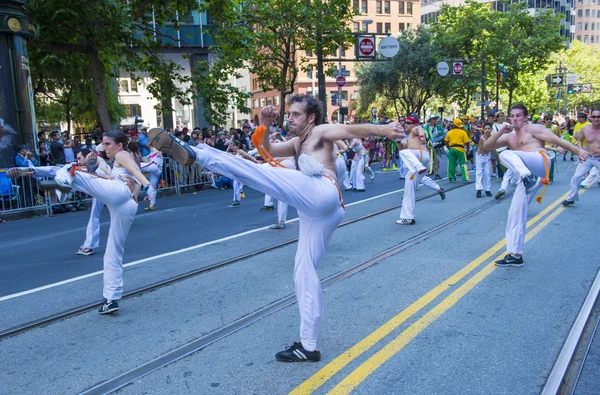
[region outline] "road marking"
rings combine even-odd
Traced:
[[[415,314],[425,307],[440,295],[477,268],[500,250],[506,244],[506,239],[502,239],[492,247],[447,279],[428,292],[397,315],[384,324],[369,335],[326,365],[307,380],[294,389],[290,394],[297,395],[303,395],[312,393],[351,362],[373,346]],[[566,193],[551,204],[530,220],[527,222],[527,228],[531,227],[563,201],[567,195]]]
[[[358,367],[331,390],[328,394],[333,395],[348,394],[384,363],[395,355],[407,345],[414,338],[460,300],[464,296],[498,267],[492,262],[491,262],[443,300],[422,317],[405,330],[379,351]],[[556,211],[551,214],[527,234],[525,238],[526,243],[555,219],[566,208],[560,206]],[[499,259],[503,257],[503,252],[494,259]]]
[[[208,246],[238,238],[258,232],[269,229],[269,226],[266,226],[254,229],[217,239],[173,251],[152,256],[124,264],[123,267],[129,267],[141,264],[146,262],[179,254]],[[0,297],[0,302],[24,296],[71,283],[103,274],[103,270],[94,272],[76,277],[67,279],[57,282],[28,290]],[[368,202],[380,198],[404,191],[404,188],[354,202],[346,205],[346,207],[352,206]],[[285,222],[287,223],[295,222],[300,219],[297,217]]]

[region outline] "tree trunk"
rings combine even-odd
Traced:
[[[513,87],[509,87],[508,91],[509,93],[509,99],[507,113],[512,106],[512,102],[513,98],[514,89]]]
[[[90,50],[86,53],[90,62],[94,92],[96,96],[98,117],[103,131],[108,131],[112,129],[112,124],[110,118],[108,106],[104,88],[104,69],[102,64],[96,47],[92,46]]]
[[[65,110],[65,114],[67,125],[67,129],[70,135],[71,131],[71,101],[70,94],[66,94]]]

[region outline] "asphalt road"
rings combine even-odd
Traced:
[[[445,202],[434,196],[416,204],[416,226],[397,226],[398,209],[337,229],[318,272],[322,280],[455,217],[473,212],[485,205],[484,210],[371,267],[324,289],[324,324],[319,343],[324,359],[318,364],[281,364],[272,355],[298,338],[298,313],[296,305],[283,309],[203,349],[137,380],[119,392],[130,394],[220,394],[349,393],[372,394],[491,393],[539,393],[599,268],[596,231],[600,210],[600,188],[594,185],[575,206],[564,209],[559,205],[574,169],[561,167],[542,204],[529,205],[530,223],[523,268],[496,268],[491,262],[505,252],[502,243],[510,199],[476,198],[473,183],[448,193]],[[124,301],[120,313],[110,317],[86,313],[0,341],[0,393],[78,393],[226,325],[294,292],[292,278],[295,243]],[[204,191],[191,195],[160,199],[161,210],[137,216],[128,241],[126,263],[150,257],[125,269],[126,289],[177,273],[297,236],[297,222],[282,231],[261,230],[230,238],[226,237],[274,223],[275,212],[261,213],[262,195],[248,189],[241,208],[229,209],[231,191]],[[73,254],[81,242],[86,212],[10,223],[2,226],[4,249],[0,261],[3,296],[76,276],[75,267],[88,274],[101,269],[101,256],[79,257]],[[60,311],[71,304],[98,299],[102,276],[91,276],[20,296],[0,299],[1,329]],[[403,187],[395,173],[379,174],[366,193],[345,193],[347,220],[400,203],[401,193],[391,192]],[[595,369],[599,357],[596,340],[579,393],[593,393],[600,385]],[[67,222],[53,235],[43,233],[41,224]],[[432,191],[420,187],[417,196],[429,195]],[[219,239],[214,243],[196,247],[201,242]],[[18,273],[11,281],[3,275]],[[3,288],[12,282],[12,292]],[[493,193],[499,184],[493,181]]]

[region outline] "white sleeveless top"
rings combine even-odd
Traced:
[[[141,186],[141,183],[126,169],[122,167],[118,167],[114,166],[111,173],[111,178],[114,179],[118,179],[123,180],[124,177],[130,179],[131,179]]]

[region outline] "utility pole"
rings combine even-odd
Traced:
[[[481,119],[484,120],[485,118],[485,109],[484,111],[486,94],[485,88],[486,86],[485,63],[485,54],[482,54],[481,57],[481,102]]]
[[[561,115],[561,86],[560,83],[557,87],[558,92],[557,95],[557,113]],[[559,76],[563,76],[562,72],[563,74],[562,62],[561,62],[556,70]],[[566,88],[564,94],[566,98],[567,94]]]

